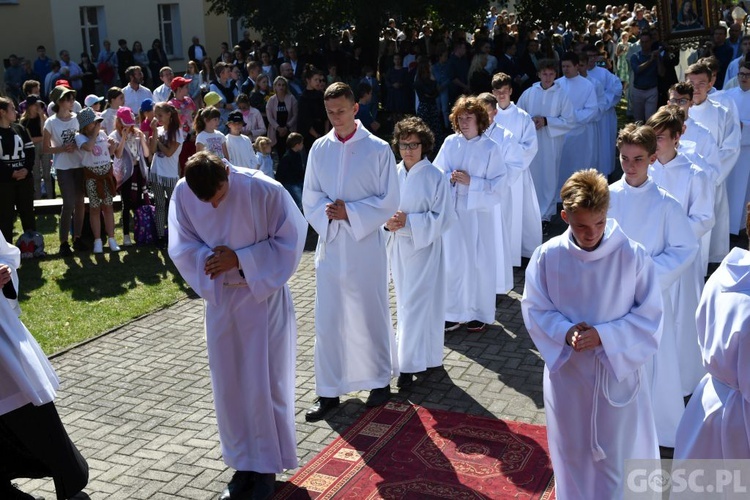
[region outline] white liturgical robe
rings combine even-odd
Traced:
[[[357,120],[357,131],[346,143],[338,140],[334,129],[313,144],[308,157],[302,201],[305,216],[319,236],[316,252],[315,357],[316,393],[324,397],[336,397],[357,390],[368,390],[385,387],[397,370],[396,345],[389,309],[386,240],[383,224],[397,211],[399,204],[399,189],[395,158],[388,144],[371,133]],[[344,201],[349,220],[329,220],[325,212],[326,205],[339,199]]]
[[[683,155],[679,153],[665,165],[657,161],[649,167],[649,174],[659,187],[663,188],[679,202],[687,215],[694,235],[699,240],[711,229],[714,220],[713,199],[715,188],[713,183],[703,170],[693,164]],[[699,256],[693,262],[691,268],[680,276],[670,294],[672,298],[675,317],[676,346],[679,357],[683,396],[691,394],[695,386],[705,373],[700,360],[700,352],[698,347],[694,316],[702,288],[704,274]]]
[[[591,168],[596,168],[598,164],[598,155],[597,132],[596,128],[599,124],[599,110],[595,86],[586,78],[579,75],[572,78],[563,77],[556,80],[555,83],[564,89],[573,108],[575,117],[575,122],[572,128],[565,136],[561,155],[560,172],[556,189],[556,202],[560,199],[559,193],[565,181],[576,171]]]
[[[59,384],[59,380],[52,366],[36,341],[19,318],[20,310],[17,300],[6,298],[0,291],[0,416],[29,404],[39,406],[54,401]],[[19,288],[17,270],[21,263],[20,250],[15,246],[8,243],[2,233],[0,233],[0,265],[7,265],[11,270],[13,287],[18,294]]]
[[[511,252],[513,266],[520,266],[522,257],[530,258],[533,252],[542,242],[541,215],[532,176],[529,168],[538,150],[538,141],[535,127],[530,115],[511,102],[505,110],[498,107],[494,122],[509,131],[523,153],[523,172],[511,187],[513,211]]]
[[[671,448],[675,447],[675,434],[684,410],[684,404],[676,345],[676,333],[674,329],[674,317],[670,290],[679,277],[691,268],[698,252],[699,243],[691,228],[687,217],[678,201],[657,185],[650,178],[639,187],[631,187],[624,177],[610,186],[610,206],[607,216],[616,220],[625,234],[631,239],[642,245],[653,260],[662,293],[664,314],[662,336],[658,352],[646,367],[652,398],[655,421],[660,445]]]
[[[407,170],[402,161],[398,166],[398,175],[400,190],[400,203],[399,210],[407,214],[406,226],[388,234],[388,248],[389,262],[396,295],[397,319],[397,339],[399,370],[404,373],[418,373],[432,367],[441,366],[443,357],[446,283],[442,235],[456,218],[449,182],[440,170],[424,159]]]
[[[599,136],[599,141],[598,153],[600,158],[598,163],[600,170],[604,175],[608,175],[614,170],[615,164],[615,147],[617,135],[617,117],[615,108],[619,103],[621,99],[623,90],[621,80],[611,72],[604,68],[596,66],[588,70],[588,77],[598,80],[603,89],[605,100],[607,104],[606,111],[603,112],[598,122]]]
[[[744,229],[745,223],[746,205],[750,198],[748,191],[750,183],[750,90],[744,92],[739,86],[724,92],[723,95],[732,100],[736,104],[741,125],[741,138],[740,143],[741,151],[734,168],[728,176],[726,181],[730,224],[729,229],[731,234],[737,234]]]
[[[565,92],[560,85],[555,84],[545,90],[538,81],[523,93],[519,99],[518,106],[532,116],[541,116],[546,118],[547,125],[537,130],[538,151],[530,165],[530,169],[537,195],[542,219],[549,220],[556,212],[557,189],[564,135],[569,132],[575,119],[572,105]]]
[[[497,263],[495,237],[496,228],[495,209],[507,191],[508,169],[497,144],[483,134],[467,141],[461,134],[452,134],[446,139],[433,163],[449,178],[454,169],[469,172],[470,185],[456,184],[451,187],[458,220],[443,234],[446,263],[447,307],[445,321],[464,322],[475,320],[490,324],[495,322],[496,270]]]
[[[750,252],[735,247],[707,281],[696,316],[703,359],[708,373],[700,382],[688,404],[678,430],[674,459],[747,459],[750,455],[750,373],[747,361],[750,355]]]
[[[513,203],[514,199],[520,198],[522,194],[514,196],[510,189],[514,188],[522,191],[523,186],[517,182],[522,176],[524,170],[523,157],[523,152],[513,138],[511,132],[493,122],[484,133],[500,147],[500,155],[507,167],[508,177],[505,183],[505,191],[500,199],[500,203],[495,206],[495,217],[496,229],[495,233],[497,265],[496,272],[496,293],[505,294],[514,288],[512,244],[512,229],[515,212],[520,211],[522,207],[516,208]],[[518,264],[520,266],[520,255]]]
[[[544,377],[544,401],[548,430],[548,440],[558,497],[562,499],[610,499],[623,497],[625,459],[657,459],[659,455],[649,387],[644,366],[657,351],[661,332],[662,307],[661,288],[652,262],[642,247],[628,239],[613,219],[608,219],[602,242],[594,251],[585,251],[574,243],[570,229],[545,243],[532,256],[526,272],[526,284],[521,306],[525,325],[545,362]],[[592,350],[576,352],[565,341],[567,331],[582,320],[597,328],[602,344]]]
[[[180,273],[195,292],[204,300],[207,349],[223,460],[228,466],[237,470],[276,473],[297,466],[294,405],[296,334],[294,306],[286,283],[296,270],[302,254],[307,227],[292,198],[281,185],[255,170],[230,167],[228,192],[215,209],[211,203],[200,201],[182,178],[175,187],[169,209],[169,254]],[[235,252],[242,270],[235,268],[211,280],[203,269],[214,247],[225,245]]]
[[[708,97],[700,104],[694,104],[689,111],[691,118],[708,129],[715,141],[719,150],[719,163],[718,176],[715,180],[716,184],[714,203],[715,224],[712,230],[709,254],[709,262],[720,262],[729,251],[729,207],[727,197],[726,179],[734,167],[740,154],[740,143],[741,135],[739,119],[732,111]]]

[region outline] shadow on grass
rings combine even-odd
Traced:
[[[151,247],[130,247],[120,252],[110,252],[103,254],[77,254],[77,258],[73,257],[64,258],[67,268],[58,282],[60,290],[69,291],[73,299],[83,301],[96,301],[104,298],[120,296],[139,286],[152,286],[171,278],[183,291],[188,292],[188,287],[178,275],[177,271],[166,254],[161,257],[158,249]]]

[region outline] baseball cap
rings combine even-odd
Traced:
[[[71,93],[75,94],[75,90],[73,90],[66,86],[58,85],[50,92],[50,101],[54,103],[58,103],[61,98]]]
[[[123,125],[128,126],[132,126],[136,124],[135,117],[130,107],[122,106],[117,110],[116,115],[117,117]]]
[[[92,108],[86,107],[79,112],[77,116],[78,121],[79,125],[79,130],[83,130],[86,126],[94,122],[103,120]]]
[[[211,91],[206,94],[203,99],[206,106],[214,106],[221,101],[221,97],[218,93]]]
[[[192,81],[180,76],[173,78],[173,79],[170,84],[171,91],[175,91],[179,88],[189,84]]]
[[[241,123],[243,126],[247,124],[246,123],[243,116],[241,111],[237,110],[230,112],[227,119],[228,122],[239,123]]]
[[[104,101],[104,97],[100,97],[94,94],[89,94],[84,100],[84,105],[87,107],[92,107],[94,104],[99,103]]]
[[[63,86],[69,88],[71,88],[69,81],[65,79],[59,79],[55,81],[55,86]]]
[[[140,107],[140,111],[143,112],[152,111],[154,108],[154,101],[150,98],[145,98],[141,103]]]

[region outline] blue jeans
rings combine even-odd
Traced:
[[[297,205],[300,211],[302,211],[302,203],[301,205],[302,196],[303,184],[283,184],[284,188],[288,191]]]

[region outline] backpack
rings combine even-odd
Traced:
[[[29,230],[23,233],[18,239],[15,245],[20,249],[22,258],[42,257],[46,256],[44,241],[43,237],[39,232]]]
[[[156,240],[156,231],[155,208],[151,203],[148,194],[144,193],[143,198],[143,204],[135,210],[134,228],[136,244],[140,246],[153,244]]]

